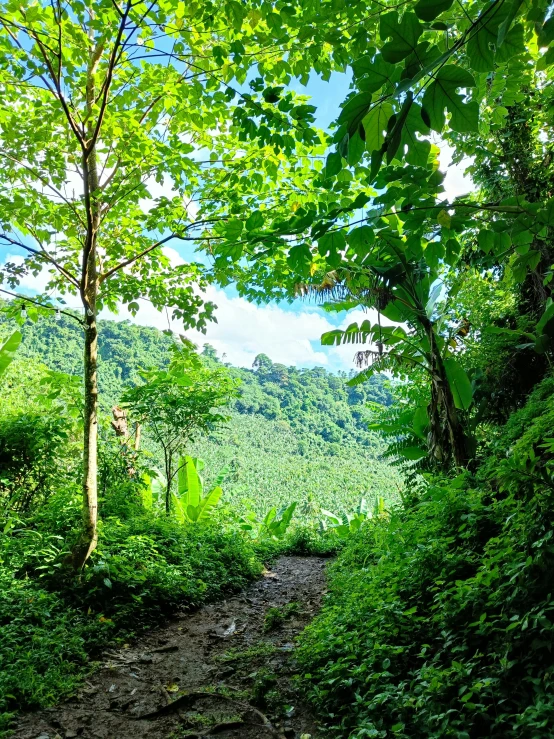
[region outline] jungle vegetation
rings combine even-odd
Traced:
[[[0,2],[0,242],[19,256],[1,266],[2,314],[0,354],[0,487],[3,525],[0,541],[0,693],[5,727],[15,707],[45,705],[73,692],[94,649],[158,620],[161,614],[241,587],[278,551],[340,551],[330,570],[330,591],[320,614],[299,640],[300,678],[330,736],[352,738],[483,737],[545,739],[552,734],[554,447],[554,315],[553,6],[546,0],[409,0],[403,3],[330,0],[225,0],[211,2],[86,0]],[[205,329],[217,309],[202,296],[207,284],[229,285],[254,303],[311,296],[328,312],[367,312],[367,318],[323,335],[323,345],[352,345],[358,370],[352,378],[284,367],[261,355],[251,370],[228,368],[207,348],[201,357],[189,343],[151,330],[98,321],[99,311],[124,305],[135,315],[145,299],[191,328]],[[314,103],[296,91],[314,74],[326,79],[346,71],[352,84],[328,131],[316,129]],[[273,487],[269,510],[247,504],[270,484],[256,465],[258,443],[290,490]],[[448,197],[440,147],[472,177],[467,194]],[[197,262],[172,263],[164,245],[191,242],[201,254]],[[44,291],[29,296],[21,283],[36,274],[45,276]],[[81,311],[67,309],[63,298],[80,301]],[[298,476],[305,456],[313,476]],[[208,461],[206,485],[199,450]],[[375,499],[354,504],[353,493]],[[215,402],[202,403],[201,385]],[[401,477],[396,498],[389,485]],[[318,454],[329,466],[318,472]],[[369,469],[384,472],[375,483]]]

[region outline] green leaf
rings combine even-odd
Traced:
[[[449,9],[453,4],[454,0],[419,0],[419,2],[415,5],[414,10],[417,17],[424,21],[429,22],[435,19],[442,13]]]
[[[198,515],[196,520],[200,521],[208,517],[211,512],[218,504],[223,494],[222,488],[216,485],[210,492],[201,502]]]
[[[347,239],[350,247],[355,250],[358,255],[365,255],[369,251],[369,247],[375,242],[375,235],[373,230],[368,226],[361,226],[355,229],[354,229],[347,234]]]
[[[224,226],[225,236],[229,239],[237,239],[241,236],[243,229],[243,221],[237,218],[229,220]]]
[[[369,152],[379,150],[382,146],[385,139],[386,131],[388,122],[393,113],[393,108],[391,104],[386,101],[373,107],[363,119],[362,123],[365,133],[366,143],[366,147]]]
[[[251,231],[256,230],[262,228],[264,224],[264,217],[262,213],[258,210],[256,210],[247,218],[246,223],[246,230]]]
[[[349,142],[347,157],[348,164],[352,166],[356,165],[362,158],[365,150],[365,143],[357,130],[354,135],[350,137]]]
[[[441,132],[444,127],[445,119],[445,107],[451,115],[450,125],[453,130],[461,133],[478,131],[478,121],[479,107],[475,101],[467,102],[455,91],[460,87],[468,88],[475,85],[475,81],[470,73],[454,65],[445,65],[437,74],[435,80],[427,89],[422,102],[423,108],[432,129]]]
[[[385,61],[396,64],[404,59],[416,49],[419,38],[423,32],[423,28],[419,22],[415,14],[410,12],[405,13],[401,21],[399,23],[397,11],[395,11],[382,15],[380,19],[380,35],[382,40],[393,39],[385,44],[380,51]]]
[[[524,35],[524,29],[523,24],[519,23],[512,27],[506,35],[503,43],[501,47],[497,48],[495,60],[497,64],[504,64],[514,57],[525,52]]]
[[[318,250],[321,256],[327,258],[328,263],[332,266],[338,266],[341,260],[341,256],[338,252],[343,250],[346,245],[345,235],[341,229],[336,231],[328,232],[318,240]]]
[[[200,478],[192,457],[187,455],[179,460],[178,485],[178,494],[186,508],[187,505],[198,506],[201,500],[202,494],[202,486]]]
[[[310,272],[310,267],[312,260],[312,255],[309,247],[305,244],[300,244],[291,248],[287,257],[287,262],[294,271],[303,276],[308,276]]]
[[[409,460],[415,461],[420,459],[426,456],[427,452],[426,450],[420,447],[414,446],[410,446],[398,449],[398,453],[402,456]]]
[[[495,241],[495,234],[491,231],[487,229],[483,229],[479,231],[477,239],[479,248],[485,253],[487,254],[494,249]]]
[[[422,405],[417,408],[414,414],[412,425],[414,434],[420,439],[425,440],[425,434],[429,424],[427,409],[425,405]]]
[[[336,152],[331,152],[328,156],[326,161],[325,172],[326,176],[330,177],[334,176],[340,172],[342,168],[342,159],[341,155],[338,151]]]
[[[357,130],[358,126],[366,114],[370,107],[372,99],[371,93],[366,92],[362,92],[347,100],[343,107],[337,121],[338,125],[346,125],[348,131],[352,136]]]
[[[364,78],[359,83],[366,92],[376,92],[384,85],[390,82],[396,68],[395,65],[387,63],[379,53],[373,61],[371,57],[362,57],[354,62],[352,66],[355,78]]]
[[[0,347],[0,376],[4,373],[9,365],[13,361],[16,352],[22,340],[22,335],[19,331],[15,331]]]
[[[452,358],[444,359],[444,365],[447,378],[454,400],[456,408],[463,410],[467,410],[471,406],[473,395],[472,385],[466,372],[456,359]]]

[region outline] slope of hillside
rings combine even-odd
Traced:
[[[363,386],[351,388],[346,385],[347,375],[337,376],[322,368],[300,369],[273,363],[266,355],[259,355],[252,370],[228,366],[229,372],[241,380],[241,396],[234,402],[229,423],[213,436],[198,439],[190,451],[206,460],[206,483],[224,467],[231,469],[225,485],[226,501],[262,513],[270,505],[281,505],[296,499],[305,514],[317,514],[320,507],[337,510],[354,508],[362,495],[370,501],[376,496],[396,497],[399,483],[397,473],[380,458],[383,446],[377,435],[368,430],[364,419],[367,401],[389,404],[390,398],[385,379],[378,377]],[[168,360],[172,337],[153,328],[138,326],[129,322],[101,321],[100,326],[100,354],[99,377],[102,411],[108,415],[125,387],[140,382],[140,369],[163,366]],[[59,320],[41,319],[37,324],[28,321],[24,327],[24,340],[19,353],[20,361],[36,360],[55,370],[72,374],[81,374],[81,338],[79,325],[67,318]],[[206,344],[203,354],[207,363],[220,362],[212,348]],[[145,436],[145,447],[152,455],[152,464],[158,464],[158,452]]]

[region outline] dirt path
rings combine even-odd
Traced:
[[[295,686],[294,638],[313,617],[318,608],[325,588],[324,558],[283,557],[259,580],[238,596],[204,607],[196,612],[178,617],[166,627],[150,633],[130,648],[107,653],[102,668],[93,675],[76,698],[58,707],[22,716],[14,736],[23,739],[179,739],[216,736],[222,739],[310,738],[317,739],[318,732],[308,709]]]

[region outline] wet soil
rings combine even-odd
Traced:
[[[76,697],[58,707],[22,715],[14,735],[20,739],[193,739],[214,736],[224,739],[319,739],[317,726],[296,684],[295,638],[318,610],[325,587],[325,560],[320,558],[282,557],[261,579],[237,596],[204,607],[193,613],[181,614],[161,629],[150,632],[136,643],[104,654],[100,669],[92,675]]]

